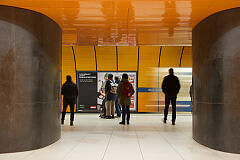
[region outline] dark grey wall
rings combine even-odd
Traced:
[[[50,144],[56,141],[60,138],[60,126],[59,122],[60,102],[60,97],[59,93],[61,81],[61,29],[56,23],[46,16],[32,11],[12,7],[0,6],[0,153],[22,151],[40,148]]]
[[[227,152],[240,153],[240,8],[236,8],[217,13],[207,18],[201,22],[194,28],[193,33],[193,75],[194,95],[193,118],[193,138],[198,142],[211,148]]]

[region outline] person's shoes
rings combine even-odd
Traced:
[[[106,119],[111,119],[111,116],[106,116]]]
[[[125,122],[118,122],[120,123],[118,124],[125,125]]]
[[[129,125],[129,121],[128,120],[127,125]]]
[[[175,125],[175,123],[176,122],[172,121],[172,125]]]
[[[73,126],[73,121],[70,121],[70,126]]]
[[[101,115],[98,117],[105,119],[107,117],[105,115]]]
[[[164,119],[163,122],[164,123],[166,124],[167,120]]]
[[[115,118],[113,114],[111,117],[111,119],[114,119]]]
[[[61,124],[64,125],[64,120],[61,120]]]

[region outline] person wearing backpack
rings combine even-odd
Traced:
[[[130,118],[130,110],[131,98],[135,91],[134,90],[132,85],[128,80],[128,76],[127,74],[123,74],[122,77],[122,79],[118,86],[117,91],[117,95],[119,99],[119,101],[122,107],[122,121],[118,124],[120,124],[124,125],[125,123],[125,117],[127,113],[127,124],[129,124]]]
[[[117,84],[116,86],[113,80],[113,76],[112,74],[108,74],[108,79],[105,85],[106,103],[105,101],[106,113],[106,119],[112,119],[114,118],[115,110],[115,102],[117,91]]]
[[[76,103],[76,99],[78,95],[78,90],[76,84],[73,83],[71,77],[72,76],[67,75],[66,78],[67,80],[63,85],[61,89],[61,93],[63,96],[63,108],[62,115],[61,124],[64,124],[65,117],[67,106],[70,105],[70,113],[71,111],[70,120],[70,125],[73,126],[74,116],[74,104]]]

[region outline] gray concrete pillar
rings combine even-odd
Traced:
[[[202,21],[194,28],[193,33],[193,77],[194,95],[193,118],[193,138],[198,142],[211,148],[223,151],[235,153],[240,153],[240,7],[219,12],[210,16]]]
[[[13,152],[29,150],[40,148],[48,145],[56,141],[60,138],[60,126],[59,122],[60,102],[60,95],[59,93],[61,81],[61,29],[56,23],[46,16],[36,12],[19,8],[4,6],[0,6],[0,153]]]

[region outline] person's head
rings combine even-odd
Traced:
[[[174,72],[173,68],[170,68],[169,71],[169,75],[173,75],[174,73]]]
[[[113,75],[112,74],[108,74],[108,79],[112,79],[111,80],[113,79]]]
[[[70,75],[67,75],[66,77],[67,81],[72,81],[72,79]]]
[[[115,76],[114,79],[115,81],[119,81],[119,77]]]
[[[128,74],[124,73],[122,76],[122,79],[124,79],[128,80]]]
[[[107,72],[104,76],[104,79],[107,80],[108,78],[108,74]]]

